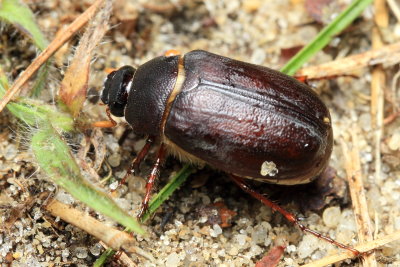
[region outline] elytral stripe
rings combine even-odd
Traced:
[[[173,103],[177,95],[181,92],[182,88],[184,82],[186,77],[183,62],[183,56],[180,56],[178,64],[178,72],[176,82],[172,91],[168,98],[166,105],[166,106],[162,119],[161,124],[161,128],[162,134],[164,134],[165,124],[166,126],[166,121],[170,112]]]

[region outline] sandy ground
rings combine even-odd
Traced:
[[[249,1],[223,0],[187,1],[183,0],[165,3],[141,1],[135,2],[116,1],[111,23],[114,26],[98,49],[96,59],[93,63],[88,102],[85,107],[85,116],[94,121],[106,118],[104,108],[96,103],[105,76],[104,68],[128,65],[136,66],[170,49],[176,49],[184,53],[196,49],[202,49],[244,61],[280,69],[295,48],[307,44],[330,18],[336,14],[345,3],[336,2],[322,12],[308,12],[305,6],[310,6],[312,1]],[[155,263],[136,255],[131,256],[132,262],[140,266],[252,266],[272,248],[284,244],[286,248],[278,266],[297,266],[317,260],[337,250],[333,245],[309,235],[305,235],[282,218],[236,187],[225,174],[206,167],[196,172],[162,207],[146,226],[150,236],[138,238],[138,246],[152,255]],[[400,229],[400,135],[398,118],[384,125],[380,146],[380,160],[376,158],[376,135],[370,109],[371,67],[354,70],[358,78],[346,77],[311,84],[331,111],[335,140],[330,166],[336,175],[324,193],[317,185],[284,188],[257,183],[253,186],[282,204],[287,209],[305,218],[304,223],[311,228],[328,234],[341,242],[354,246],[358,241],[353,209],[347,186],[345,165],[350,161],[343,149],[343,144],[352,149],[357,138],[361,165],[361,170],[374,237],[389,235]],[[81,230],[63,222],[45,212],[38,203],[23,209],[27,199],[45,191],[56,191],[56,187],[37,171],[31,154],[22,140],[24,132],[19,130],[18,124],[7,111],[0,114],[0,210],[1,222],[6,222],[11,210],[21,206],[22,212],[9,231],[0,233],[0,263],[4,266],[54,266],[62,265],[85,266],[93,264],[103,250],[97,240]],[[371,49],[372,9],[368,9],[349,29],[334,39],[327,49],[317,54],[307,65],[316,65]],[[122,123],[114,129],[103,131],[107,150],[106,160],[99,173],[103,178],[111,165],[113,178],[121,178],[134,155],[144,143],[143,138],[125,130],[129,127]],[[31,3],[31,8],[36,12],[39,25],[51,40],[61,24],[69,23],[88,6],[88,1],[72,3],[49,1],[45,3]],[[145,179],[155,156],[155,149],[142,166],[140,176],[132,178],[127,185],[120,187],[114,195],[119,204],[134,214],[139,207],[144,190]],[[3,58],[1,64],[6,67],[26,66],[36,51],[27,43],[21,43],[22,36],[5,27],[3,33],[8,45],[16,45],[15,49],[22,56],[16,56],[8,66]],[[377,266],[400,266],[400,242],[395,242],[376,250]],[[395,72],[399,69],[396,65],[383,68],[386,78],[384,114],[387,118],[398,103],[391,103],[398,91],[393,85]],[[178,160],[171,158],[165,164],[157,189],[183,166]],[[237,213],[228,227],[221,228],[215,203],[223,202],[227,210]],[[392,43],[400,39],[400,22],[392,17],[388,28],[382,33],[386,41]],[[57,199],[88,212],[88,209],[58,188]],[[51,72],[50,92],[55,92],[64,66],[59,66]],[[69,43],[60,59],[65,65],[69,60],[71,47],[77,43],[77,38]],[[335,266],[358,266],[361,262],[348,260]],[[91,211],[89,212],[107,224],[116,224]],[[377,161],[382,171],[376,173]],[[79,141],[79,135],[70,139]],[[113,265],[121,264],[115,259]]]

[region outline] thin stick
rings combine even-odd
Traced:
[[[62,203],[56,200],[52,200],[45,208],[55,217],[59,217],[63,220],[85,231],[91,235],[97,238],[115,250],[119,250],[122,249],[131,253],[135,253],[144,257],[152,261],[155,259],[148,253],[144,251],[135,245],[137,242],[129,233],[118,230],[112,227],[110,227],[88,215],[68,205]]]
[[[354,214],[358,232],[358,238],[360,243],[364,243],[373,240],[372,226],[368,212],[368,210],[365,192],[363,184],[363,179],[359,154],[360,154],[357,135],[357,129],[352,129],[352,138],[353,148],[349,153],[346,143],[342,140],[341,140],[347,176]],[[374,252],[364,256],[363,266],[377,266]]]
[[[80,29],[94,16],[98,8],[103,4],[104,0],[96,0],[87,10],[78,17],[66,28],[60,32],[59,37],[53,40],[46,49],[41,52],[41,53],[28,67],[19,77],[5,94],[3,98],[0,101],[0,113],[4,108],[15,95],[19,92],[22,87],[37,70],[65,43]]]
[[[348,74],[355,70],[359,70],[361,68],[378,64],[387,61],[388,58],[393,58],[395,54],[400,55],[400,42],[389,45],[380,48],[371,50],[361,54],[353,55],[326,63],[315,66],[306,67],[299,70],[296,74],[296,76],[305,76],[309,79],[316,79],[324,77],[339,76],[344,74]]]
[[[397,3],[396,0],[387,0],[387,2],[391,10],[395,16],[398,22],[400,22],[400,9],[398,5],[398,1]]]
[[[400,231],[398,231],[391,234],[385,236],[381,238],[356,246],[355,245],[355,249],[356,249],[362,253],[368,252],[392,242],[399,240],[400,240]],[[347,251],[344,251],[344,252],[333,255],[328,256],[321,259],[308,264],[302,265],[302,267],[319,267],[328,266],[331,264],[333,264],[344,260],[353,258],[354,256],[353,254]]]

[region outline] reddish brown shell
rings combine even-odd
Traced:
[[[243,62],[220,56],[204,51],[192,51],[184,56],[185,79],[180,93],[176,96],[165,125],[165,136],[183,150],[206,162],[216,168],[239,176],[272,183],[293,184],[308,182],[320,173],[327,165],[332,149],[332,130],[329,111],[312,89],[289,76],[268,68]]]

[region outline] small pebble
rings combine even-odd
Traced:
[[[222,229],[218,224],[214,224],[212,229],[210,229],[210,234],[212,237],[216,237],[221,234],[222,234]]]
[[[174,253],[169,254],[169,257],[168,255],[165,263],[165,266],[172,267],[179,266],[180,262],[180,260],[179,256],[176,252],[172,252]]]
[[[101,249],[102,251],[102,246],[99,244],[101,243],[98,243],[94,244],[94,245],[90,247],[90,253],[95,256],[96,256],[100,255]]]
[[[394,151],[397,150],[399,150],[400,146],[400,133],[398,132],[394,133],[390,138],[388,144],[389,148]]]
[[[314,236],[310,235],[304,235],[303,240],[299,243],[298,250],[298,254],[300,258],[305,258],[310,256],[315,250],[319,248],[319,244],[320,240]]]
[[[76,247],[75,250],[75,255],[77,258],[84,259],[88,256],[88,252],[86,248],[84,247]]]
[[[326,225],[331,228],[335,228],[338,224],[340,220],[341,212],[340,208],[338,207],[330,207],[326,209],[325,210],[323,213],[323,220],[325,224]]]
[[[121,159],[121,155],[119,153],[115,153],[108,157],[107,161],[110,165],[112,167],[118,167],[120,164]]]

